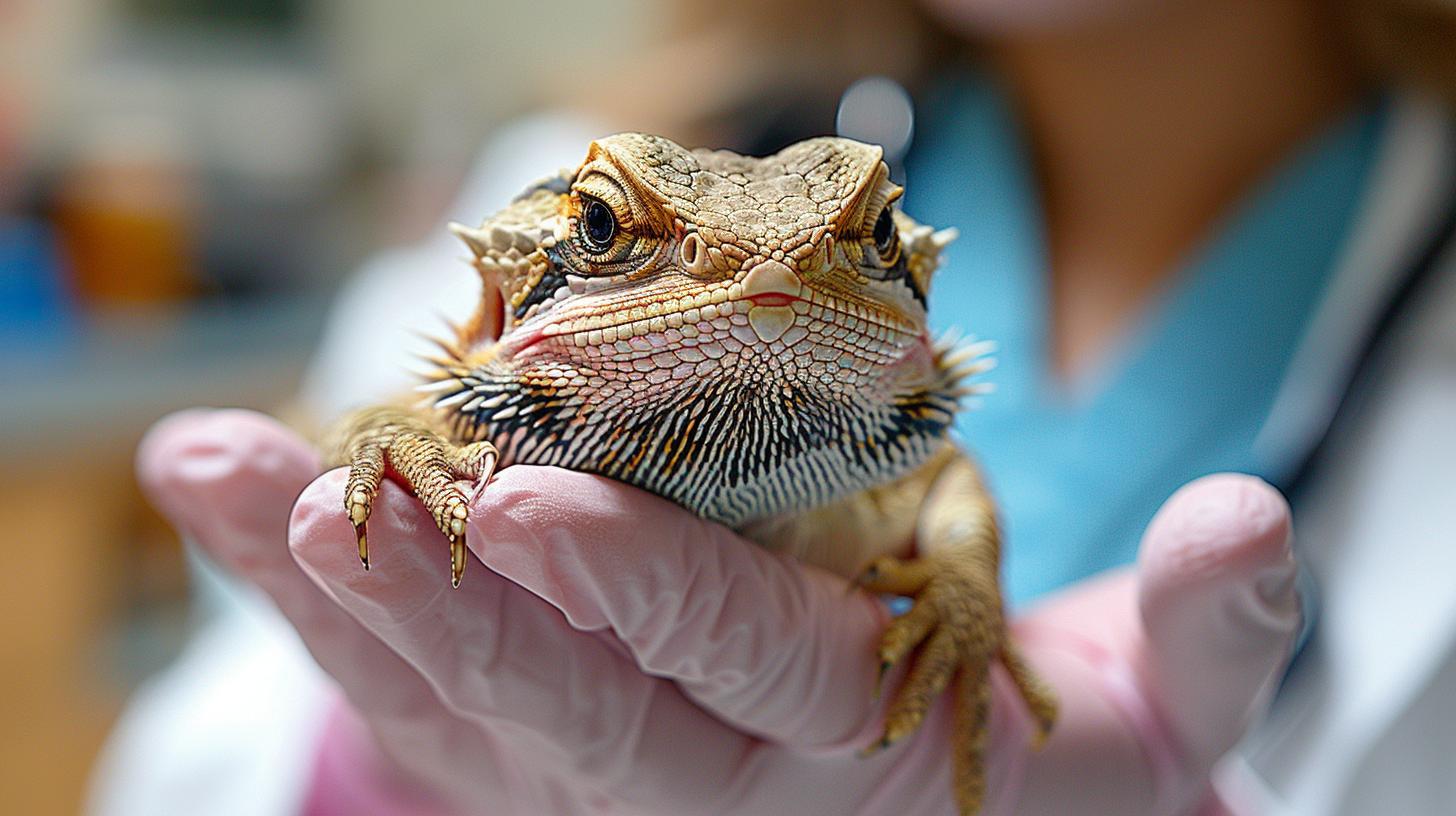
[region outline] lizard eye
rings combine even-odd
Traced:
[[[604,252],[611,248],[618,229],[617,219],[611,209],[603,202],[594,198],[587,198],[584,203],[580,220],[580,231],[582,239],[589,249],[595,252]]]
[[[872,236],[876,250],[880,257],[882,263],[888,266],[893,264],[898,260],[899,248],[898,233],[890,206],[886,205],[877,218],[874,225]]]

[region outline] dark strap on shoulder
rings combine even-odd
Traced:
[[[1390,340],[1412,311],[1418,297],[1438,276],[1443,260],[1456,246],[1456,170],[1449,179],[1447,196],[1434,228],[1377,314],[1376,320],[1369,324],[1335,410],[1319,437],[1307,451],[1300,463],[1279,486],[1297,511],[1315,477],[1337,453],[1343,439],[1349,435],[1352,420],[1376,383],[1383,361],[1389,358]],[[1320,588],[1312,573],[1302,564],[1297,577],[1305,621],[1276,695],[1306,661],[1302,660],[1311,643],[1319,639]]]
[[[1441,261],[1456,247],[1456,172],[1452,172],[1443,208],[1435,227],[1378,313],[1377,319],[1370,324],[1349,375],[1335,411],[1321,434],[1283,484],[1279,485],[1293,503],[1298,503],[1312,479],[1330,457],[1330,451],[1346,433],[1352,416],[1380,370],[1379,362],[1386,356],[1390,338],[1412,310],[1419,295],[1428,288],[1442,267]]]

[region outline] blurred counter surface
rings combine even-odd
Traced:
[[[0,452],[7,462],[83,450],[88,446],[111,447],[136,441],[133,435],[167,412],[192,405],[239,405],[265,409],[277,407],[291,395],[319,332],[328,304],[324,296],[299,296],[255,302],[200,302],[184,307],[138,307],[117,309],[23,337],[8,337],[0,361]]]

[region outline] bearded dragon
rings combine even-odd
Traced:
[[[515,463],[553,465],[603,475],[657,493],[762,545],[839,573],[869,592],[910,596],[914,606],[889,624],[878,649],[881,675],[913,654],[906,678],[889,703],[882,737],[870,749],[884,748],[916,731],[933,701],[957,679],[953,791],[963,814],[978,811],[984,795],[983,761],[993,661],[1004,664],[1044,740],[1056,717],[1056,703],[1007,634],[999,583],[1000,541],[994,506],[971,458],[947,437],[970,376],[987,368],[983,347],[933,341],[927,326],[927,294],[943,248],[955,234],[919,225],[895,206],[901,195],[876,147],[840,138],[811,138],[765,158],[683,148],[664,138],[628,133],[594,141],[581,165],[537,183],[478,227],[450,226],[469,248],[484,287],[473,314],[441,342],[422,406],[380,406],[350,414],[335,427],[325,455],[350,469],[344,505],[357,531],[359,556],[368,569],[367,519],[384,477],[399,481],[426,505],[450,546],[452,580],[457,586],[464,569],[468,493],[461,480],[484,486],[495,468]]]

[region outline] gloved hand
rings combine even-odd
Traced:
[[[289,430],[259,414],[195,411],[164,419],[142,444],[138,466],[146,491],[187,537],[271,596],[345,696],[324,743],[309,810],[314,813],[650,813],[941,814],[950,812],[950,706],[939,704],[917,735],[870,759],[856,756],[878,734],[875,643],[888,617],[883,605],[830,575],[765,551],[650,494],[600,478],[549,468],[505,468],[473,504],[468,535],[475,559],[460,590],[449,589],[447,547],[422,507],[389,484],[369,523],[375,569],[362,571],[342,505],[343,471],[318,476],[316,454]],[[1123,814],[1185,811],[1204,797],[1210,765],[1235,742],[1265,699],[1299,624],[1287,507],[1274,490],[1253,478],[1225,475],[1199,480],[1171,498],[1149,528],[1137,567],[1085,582],[1022,615],[1014,629],[1035,667],[1061,696],[1062,720],[1040,754],[1026,748],[1030,725],[1000,672],[991,723],[987,813]]]

